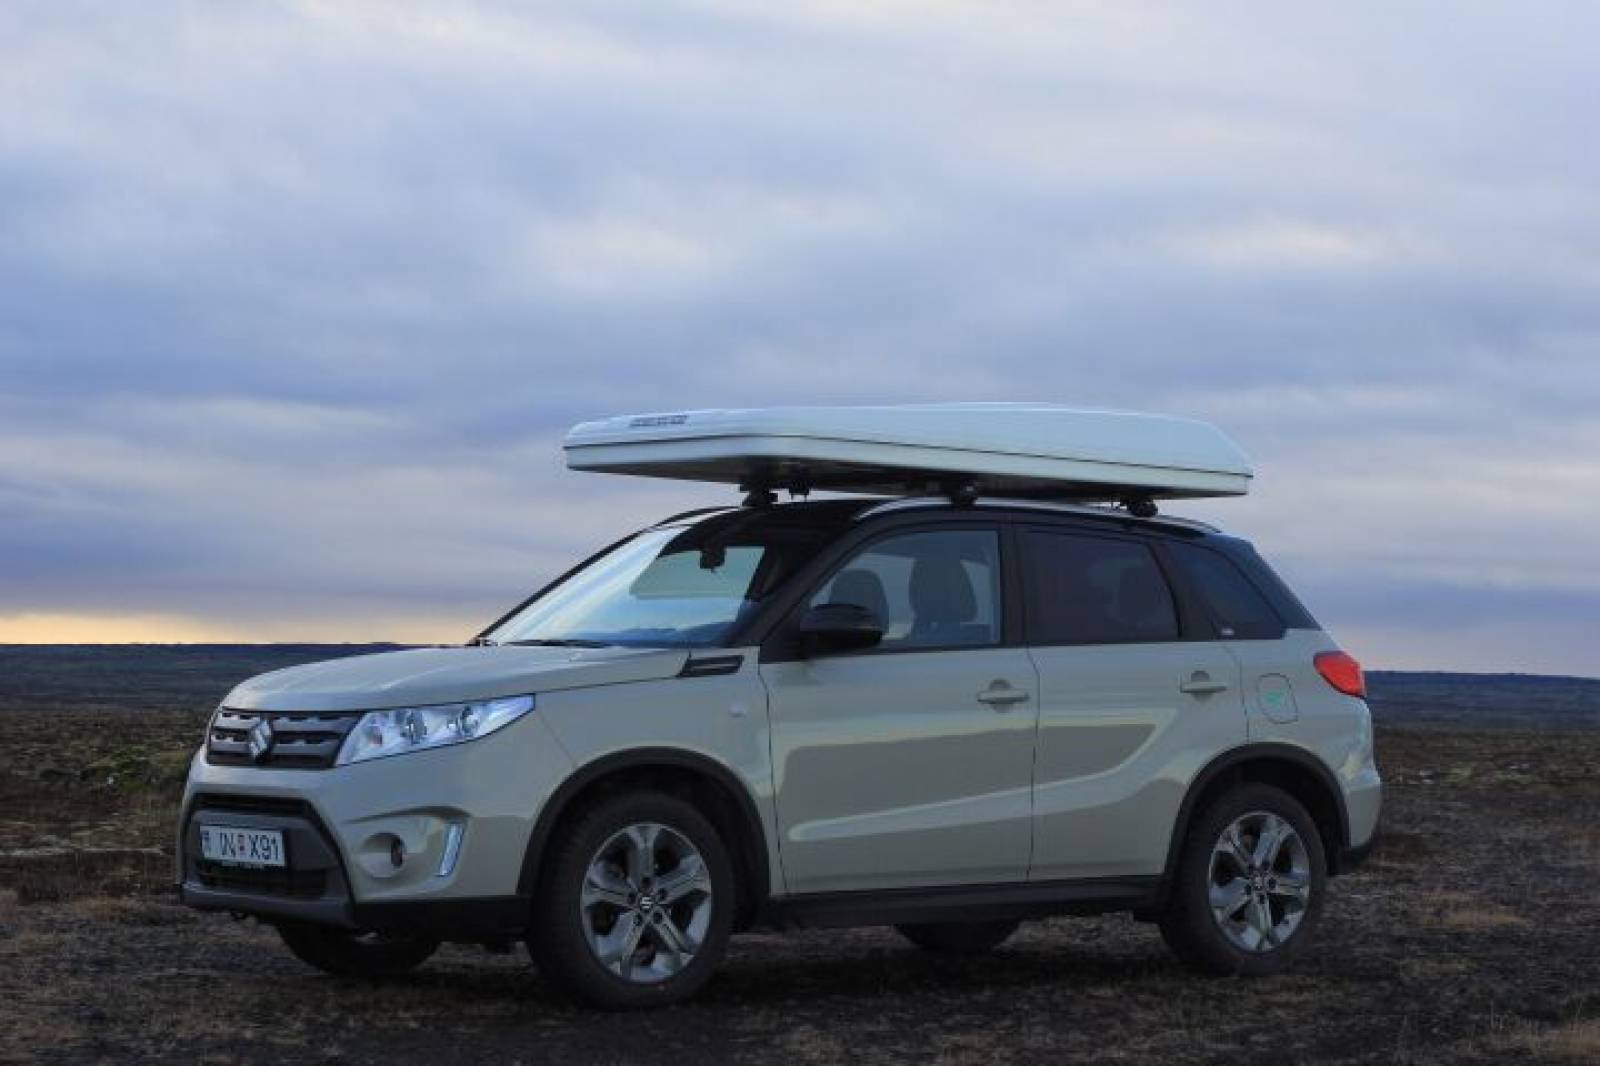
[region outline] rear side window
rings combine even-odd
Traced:
[[[1285,623],[1263,594],[1229,558],[1219,552],[1189,544],[1173,543],[1168,549],[1194,589],[1205,602],[1218,627],[1218,635],[1225,639],[1279,639],[1285,634]]]
[[[1172,593],[1150,548],[1139,542],[1054,532],[1030,531],[1027,535],[1027,612],[1029,643],[1036,645],[1067,644],[1106,644],[1179,640],[1179,625]]]

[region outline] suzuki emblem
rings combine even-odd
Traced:
[[[274,733],[269,721],[262,717],[250,730],[248,734],[248,746],[252,759],[259,761],[269,753],[274,741]]]

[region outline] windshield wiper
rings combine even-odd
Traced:
[[[572,638],[537,638],[499,642],[505,646],[537,646],[587,648],[602,648],[613,646],[605,641]]]

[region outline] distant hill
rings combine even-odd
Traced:
[[[63,709],[134,710],[210,709],[238,682],[259,673],[323,659],[394,650],[402,646],[391,644],[151,645],[0,645],[0,713],[15,707],[37,708],[53,704]]]
[[[315,660],[400,649],[394,644],[321,645],[317,644],[276,644],[272,645],[0,645],[0,713],[12,708],[49,706],[103,710],[139,710],[210,709],[235,684],[252,675]],[[1374,715],[1380,722],[1430,724],[1489,729],[1600,729],[1600,680],[1532,675],[1373,671],[1368,676]]]
[[[1501,729],[1556,728],[1600,729],[1600,680],[1523,674],[1468,674],[1437,672],[1400,672],[1374,671],[1368,675],[1371,707],[1377,720],[1399,723],[1421,723]]]

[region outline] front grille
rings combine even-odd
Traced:
[[[216,765],[247,765],[285,769],[324,769],[333,765],[346,736],[360,718],[363,712],[269,712],[236,710],[224,707],[217,711],[211,722],[207,739],[207,762]],[[252,748],[252,733],[263,720],[271,730],[270,743],[258,753]]]
[[[309,803],[297,798],[236,793],[224,793],[202,792],[195,796],[192,805],[192,811],[228,811],[252,814],[269,814],[299,817],[311,822],[321,831],[322,823]]]

